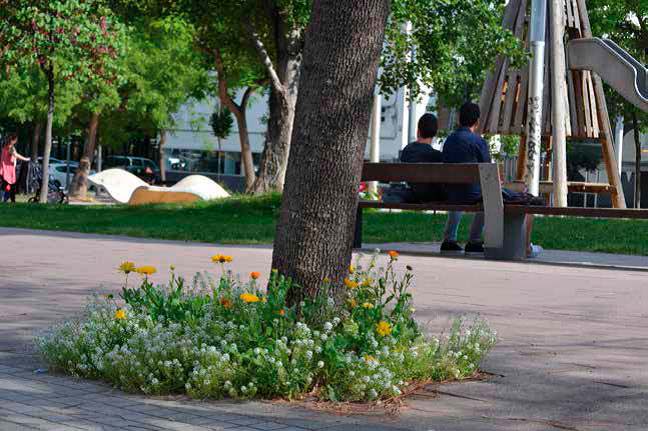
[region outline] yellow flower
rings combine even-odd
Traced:
[[[375,307],[374,306],[372,303],[366,302],[362,304],[362,307],[367,309],[371,309]]]
[[[259,277],[260,279],[261,273],[259,272],[251,272],[250,274],[250,278],[254,280],[257,280]]]
[[[156,268],[152,266],[148,265],[149,266],[143,266],[136,268],[136,272],[142,275],[149,276],[157,272]]]
[[[123,274],[128,274],[136,270],[136,267],[134,263],[129,261],[123,261],[118,268],[119,271],[125,273]]]
[[[326,284],[330,284],[330,279],[329,277],[325,277],[323,280],[323,283]]]
[[[361,285],[361,286],[365,287],[369,287],[373,284],[374,280],[372,278],[368,277],[365,279],[364,279]]]
[[[122,320],[126,319],[126,314],[125,310],[121,309],[117,309],[114,316],[116,320]]]
[[[248,293],[244,293],[240,295],[240,299],[247,303],[253,303],[258,302],[260,301],[259,297],[253,294]]]
[[[348,269],[350,274],[353,274],[355,271],[355,267],[354,265],[350,265]]]
[[[348,279],[350,278],[345,278],[344,280],[344,284],[350,289],[354,289],[358,287],[358,282]]]
[[[357,303],[355,299],[352,298],[348,300],[349,305],[351,308],[355,308],[357,305]]]
[[[396,260],[399,256],[399,253],[395,251],[392,250],[387,253],[390,257],[392,260]]]
[[[232,262],[233,259],[232,256],[219,254],[216,254],[211,257],[212,262],[217,263],[227,263]]]
[[[364,358],[365,361],[368,362],[373,362],[377,360],[373,357],[374,356],[369,355],[365,355]]]
[[[386,336],[391,334],[392,328],[390,324],[388,322],[384,321],[380,321],[376,326],[376,332],[381,336]]]

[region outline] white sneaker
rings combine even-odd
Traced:
[[[527,255],[527,258],[535,258],[539,256],[543,251],[542,247],[538,245],[531,244],[530,246],[530,250]]]

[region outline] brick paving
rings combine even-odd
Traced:
[[[100,382],[84,381],[40,371],[44,366],[33,351],[33,335],[60,320],[78,314],[90,292],[117,293],[121,279],[114,269],[123,258],[159,267],[156,281],[164,280],[168,264],[175,264],[184,275],[207,268],[210,254],[221,251],[234,255],[233,271],[243,273],[269,268],[272,251],[266,247],[219,246],[92,235],[57,233],[0,228],[0,239],[14,251],[0,258],[0,431],[17,430],[292,430],[363,431],[414,430],[455,431],[508,430],[645,431],[648,427],[648,276],[645,272],[414,256],[402,256],[402,261],[415,267],[414,295],[419,319],[435,334],[448,327],[451,317],[463,314],[481,314],[498,331],[501,341],[481,367],[491,375],[485,380],[426,387],[409,398],[399,417],[380,413],[347,415],[324,413],[303,405],[272,402],[197,401],[179,397],[160,398],[126,394]]]

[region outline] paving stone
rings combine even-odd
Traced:
[[[0,430],[5,431],[32,431],[38,428],[35,428],[29,427],[25,425],[7,421],[0,419]]]
[[[271,430],[275,430],[284,428],[288,427],[284,424],[283,424],[275,422],[263,422],[256,424],[252,425],[248,425],[251,427],[260,430],[266,430],[270,431]]]

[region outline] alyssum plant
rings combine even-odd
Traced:
[[[399,254],[390,251],[384,268],[379,266],[383,257],[376,252],[365,266],[359,258],[345,279],[346,299],[343,305],[336,304],[328,294],[332,288],[325,279],[319,296],[289,308],[285,299],[292,282],[273,271],[265,289],[258,282],[261,274],[252,271],[247,281],[242,281],[227,269],[231,256],[215,255],[211,260],[221,268],[217,277],[199,273],[190,284],[176,275],[173,266],[168,286],[155,285],[149,280],[156,268],[125,262],[119,267],[127,278],[120,298],[94,296],[83,316],[55,327],[37,341],[39,350],[50,366],[76,376],[105,380],[127,391],[155,394],[185,393],[194,398],[276,398],[297,398],[309,392],[332,401],[369,401],[397,396],[411,382],[467,378],[475,373],[481,360],[496,342],[496,336],[482,320],[476,320],[468,325],[461,319],[456,320],[448,335],[442,339],[425,336],[415,320],[409,288],[413,275],[410,267],[399,277],[395,272]],[[129,287],[128,280],[134,274],[142,277],[139,287]]]

